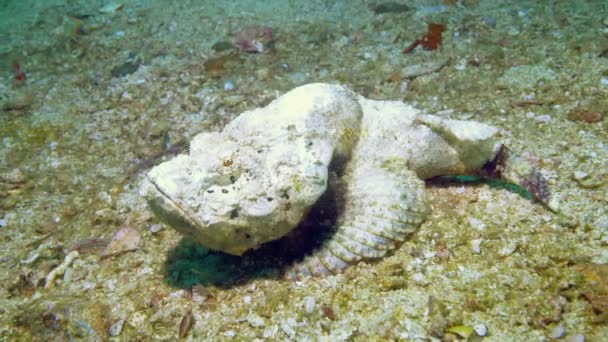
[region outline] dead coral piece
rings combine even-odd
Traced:
[[[132,228],[128,227],[124,227],[116,232],[112,237],[111,241],[104,250],[101,255],[101,259],[110,258],[127,252],[136,250],[139,246],[141,241],[141,237],[140,233],[136,230]]]
[[[79,251],[72,251],[66,256],[64,260],[59,266],[54,269],[47,275],[45,285],[45,289],[49,289],[55,287],[55,279],[59,276],[64,274],[67,269],[73,261],[73,260],[79,256]]]

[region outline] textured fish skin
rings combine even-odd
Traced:
[[[364,109],[363,132],[344,177],[347,187],[342,212],[338,215],[335,234],[310,255],[288,268],[284,275],[290,279],[303,279],[307,277],[319,277],[340,273],[348,267],[362,260],[380,259],[396,248],[423,223],[428,213],[423,180],[441,175],[478,175],[502,179],[524,187],[530,191],[537,200],[556,212],[557,206],[548,188],[547,182],[538,169],[511,151],[496,138],[498,130],[490,126],[475,122],[444,119],[428,115],[419,115],[416,110],[402,103],[390,103],[392,111],[385,107],[375,111],[365,104],[379,106],[360,98]]]
[[[308,256],[287,269],[286,276],[294,279],[335,274],[360,261],[382,258],[396,248],[423,223],[428,213],[424,192],[424,180],[443,175],[479,175],[504,179],[527,188],[536,199],[555,212],[558,204],[541,172],[528,161],[509,150],[500,140],[498,128],[480,122],[455,120],[442,116],[430,115],[402,101],[376,101],[360,96],[343,86],[315,83],[293,89],[264,107],[242,113],[219,132],[202,132],[191,140],[189,151],[153,168],[142,185],[142,193],[157,216],[167,224],[211,249],[239,255],[287,236],[297,243],[308,237],[319,238],[319,231],[296,230],[313,208],[329,204],[335,224],[318,226],[329,229],[327,238]],[[326,198],[334,197],[334,203],[325,203]],[[299,249],[289,248],[286,254]]]
[[[423,221],[426,216],[427,208],[424,196],[424,183],[411,171],[401,165],[377,165],[357,172],[368,174],[367,178],[355,178],[355,181],[349,184],[344,205],[344,210],[338,218],[336,233],[311,255],[289,269],[286,274],[290,279],[301,279],[310,276],[325,276],[342,272],[345,268],[362,260],[375,259],[383,257],[402,243]],[[374,184],[382,184],[382,186],[370,187],[365,184],[374,176]]]

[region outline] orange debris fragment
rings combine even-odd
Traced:
[[[441,24],[433,23],[429,23],[428,26],[427,33],[421,38],[416,40],[406,48],[403,50],[403,54],[406,54],[414,50],[417,46],[421,45],[427,50],[434,50],[438,48],[441,44],[442,40],[442,34],[445,30],[445,25]]]
[[[27,77],[20,63],[16,61],[13,62],[13,67],[15,84],[18,86],[22,86],[26,81]]]

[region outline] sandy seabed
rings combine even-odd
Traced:
[[[608,337],[608,55],[608,5],[603,1],[410,1],[252,1],[28,1],[4,1],[0,5],[0,231],[3,251],[0,255],[0,340],[86,340],[214,340],[382,341],[386,340],[599,341]],[[435,115],[486,122],[501,128],[503,141],[540,167],[561,199],[561,211],[555,214],[508,187],[486,182],[433,182],[426,187],[432,212],[422,227],[391,256],[374,263],[360,263],[339,276],[295,282],[283,280],[272,269],[272,258],[235,260],[190,243],[155,219],[138,193],[145,171],[185,149],[189,140],[199,132],[219,129],[242,111],[262,106],[295,86],[318,81],[344,84],[370,98],[408,101]],[[247,53],[232,46],[240,31],[255,25],[272,27],[273,37],[261,53]],[[440,48],[430,51],[420,47],[405,55],[401,51],[426,33],[428,22],[446,25]],[[117,245],[107,245],[117,231],[130,238]]]

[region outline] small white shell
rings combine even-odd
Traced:
[[[116,12],[124,7],[124,4],[122,3],[111,2],[109,3],[108,3],[99,9],[99,13],[100,12],[104,14],[111,14]]]

